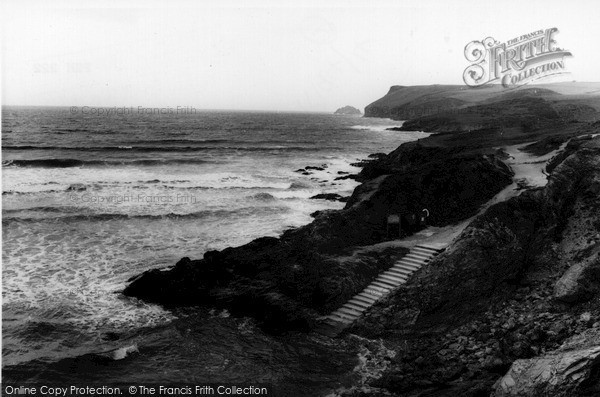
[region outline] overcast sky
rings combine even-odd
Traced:
[[[390,86],[443,83],[463,85],[462,72],[468,65],[463,53],[466,43],[491,36],[502,42],[524,34],[551,27],[559,28],[556,40],[559,46],[573,52],[573,57],[566,60],[570,81],[600,81],[600,57],[597,41],[600,36],[600,2],[591,0],[497,1],[300,1],[191,2],[185,1],[46,1],[2,0],[2,102],[9,105],[106,106],[191,106],[201,109],[221,109],[331,111],[345,104],[361,108],[385,94]]]

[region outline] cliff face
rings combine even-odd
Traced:
[[[585,395],[591,390],[600,391],[595,375],[600,368],[598,357],[600,342],[589,329],[600,329],[600,284],[598,254],[600,250],[600,137],[593,140],[588,136],[572,141],[563,160],[553,171],[545,188],[528,191],[508,201],[493,206],[471,223],[448,250],[423,269],[404,287],[372,309],[352,331],[371,337],[383,337],[393,341],[400,351],[391,369],[375,385],[400,393],[412,392],[421,395],[489,395],[499,377],[513,365],[510,373],[496,389],[496,396],[570,396]],[[577,276],[570,279],[572,294],[566,301],[563,293],[564,275],[585,264],[587,271],[577,271]],[[561,345],[565,339],[582,332],[577,353]],[[581,362],[580,376],[573,379],[568,377],[570,363]],[[556,378],[535,377],[543,370],[556,374]],[[531,358],[539,354],[547,354],[538,358]]]
[[[370,104],[365,109],[365,117],[380,117],[411,121],[403,125],[405,130],[418,130],[440,132],[474,130],[494,125],[522,127],[531,132],[538,127],[537,118],[592,120],[584,115],[590,113],[591,108],[598,109],[597,99],[586,96],[587,92],[584,87],[558,85],[528,85],[505,91],[501,86],[490,85],[474,88],[461,85],[393,86],[385,96]],[[567,97],[571,99],[567,105],[562,101]],[[597,103],[590,107],[590,101]],[[529,101],[533,98],[538,101]],[[572,96],[576,93],[582,95]]]
[[[443,111],[457,108],[465,104],[469,103],[467,100],[455,97],[458,93],[469,88],[465,86],[453,85],[433,85],[429,86],[392,86],[385,96],[370,104],[365,109],[365,117],[374,117],[391,118],[397,120],[407,120],[429,115],[441,113]]]

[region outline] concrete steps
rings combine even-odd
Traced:
[[[315,331],[328,336],[333,337],[337,335],[361,316],[367,310],[380,299],[388,294],[399,286],[405,283],[412,274],[422,266],[426,264],[434,257],[445,249],[424,245],[415,245],[408,254],[395,263],[392,267],[378,275],[363,291],[356,295],[342,306],[327,316],[321,317]]]

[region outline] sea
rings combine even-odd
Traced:
[[[278,236],[285,230],[310,223],[313,211],[344,208],[341,202],[309,199],[320,192],[350,195],[357,182],[338,178],[361,170],[352,164],[376,152],[390,152],[402,143],[427,136],[423,133],[386,130],[401,123],[392,120],[316,113],[197,111],[180,114],[101,114],[76,108],[48,107],[2,107],[2,381],[26,384],[103,382],[140,384],[152,382],[224,383],[266,383],[289,395],[320,396],[354,385],[374,370],[366,358],[385,353],[385,347],[351,337],[333,340],[322,336],[291,332],[282,336],[265,334],[251,318],[235,318],[226,311],[205,307],[174,311],[121,295],[128,279],[149,269],[171,266],[183,257],[201,258],[205,251],[243,244],[262,236]]]

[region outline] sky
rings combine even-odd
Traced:
[[[463,84],[462,73],[469,63],[463,54],[466,43],[490,36],[501,42],[542,29],[557,27],[559,31],[555,38],[559,46],[572,52],[573,57],[566,60],[567,80],[600,82],[600,54],[596,40],[600,35],[600,2],[591,0],[498,1],[494,2],[457,0],[451,1],[218,1],[57,1],[2,0],[1,97],[4,105],[166,107],[188,106],[200,109],[219,109],[329,112],[346,105],[362,108],[385,94],[391,85]]]

